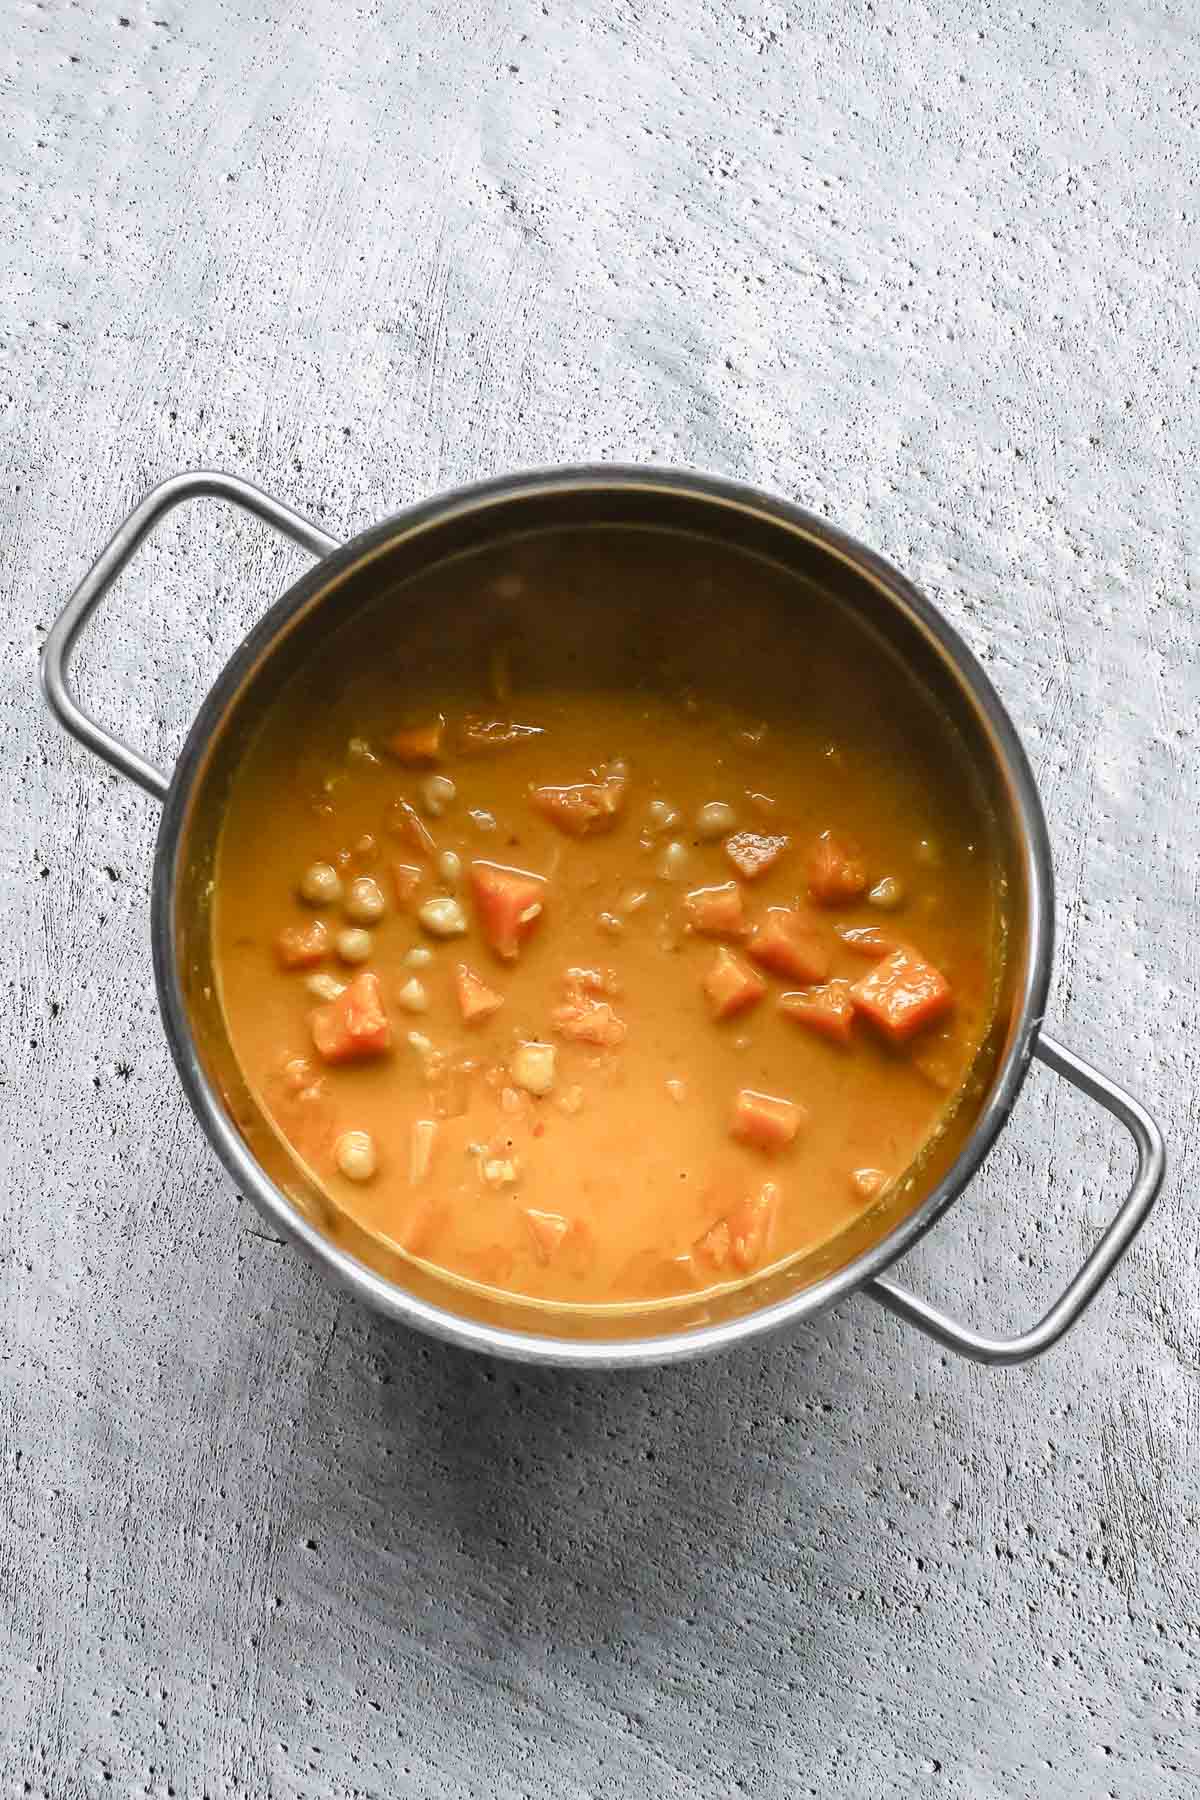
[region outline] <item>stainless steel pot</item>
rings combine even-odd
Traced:
[[[645,468],[593,466],[517,476],[459,490],[398,514],[343,545],[245,481],[219,473],[183,473],[154,489],[122,523],[54,624],[40,668],[48,704],[67,731],[162,804],[152,895],[152,934],[158,995],[167,1036],[188,1099],[228,1172],[269,1221],[329,1273],[385,1314],[461,1345],[523,1360],[580,1367],[642,1365],[679,1360],[781,1329],[859,1290],[960,1354],[991,1364],[1018,1363],[1043,1353],[1076,1321],[1113,1270],[1149,1212],[1163,1179],[1165,1153],[1158,1127],[1135,1098],[1042,1030],[1053,942],[1052,868],[1043,810],[1023,749],[993,686],[965,644],[925,597],[888,564],[834,528],[782,500],[714,478]],[[868,1217],[791,1282],[757,1282],[723,1310],[666,1315],[668,1329],[639,1337],[604,1335],[586,1323],[557,1338],[539,1332],[537,1315],[468,1313],[453,1285],[420,1280],[355,1237],[300,1177],[245,1091],[221,1024],[211,974],[206,898],[224,792],[246,736],[292,665],[374,591],[461,550],[483,546],[514,533],[599,522],[667,526],[759,552],[816,580],[859,611],[901,652],[951,715],[976,758],[1007,841],[1012,911],[1010,973],[980,1104],[920,1191]],[[1122,1121],[1135,1141],[1134,1184],[1109,1226],[1040,1323],[1012,1339],[981,1336],[881,1276],[936,1221],[972,1178],[1006,1120],[1035,1055]],[[71,652],[82,626],[148,533],[177,503],[201,497],[219,498],[250,512],[313,553],[318,563],[279,599],[226,665],[201,706],[172,775],[162,773],[82,711],[68,681]]]

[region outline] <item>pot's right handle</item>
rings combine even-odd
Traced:
[[[1159,1127],[1143,1106],[1126,1090],[1046,1034],[1038,1036],[1034,1051],[1045,1063],[1107,1109],[1124,1124],[1134,1140],[1137,1162],[1135,1177],[1128,1196],[1078,1272],[1039,1323],[1021,1335],[1008,1339],[986,1337],[960,1324],[921,1299],[888,1281],[873,1278],[863,1290],[893,1313],[961,1355],[988,1365],[1008,1365],[1027,1361],[1049,1350],[1076,1322],[1113,1271],[1146,1218],[1161,1186],[1165,1170],[1165,1150]]]
[[[191,471],[171,477],[150,491],[119,526],[61,612],[47,636],[40,663],[40,678],[47,703],[60,724],[86,747],[162,803],[168,794],[170,778],[89,716],[78,703],[69,679],[70,662],[77,638],[90,615],[152,529],[180,502],[202,497],[217,497],[253,514],[318,557],[337,549],[337,541],[306,519],[244,480],[218,471]]]

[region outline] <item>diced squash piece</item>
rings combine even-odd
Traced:
[[[729,1216],[728,1223],[731,1238],[730,1253],[733,1263],[746,1273],[759,1264],[768,1245],[777,1209],[778,1191],[775,1183],[765,1183],[759,1192],[740,1203]]]
[[[754,880],[765,874],[779,859],[791,843],[787,835],[771,835],[742,830],[725,839],[724,848],[726,855],[735,868],[745,879]]]
[[[553,1030],[561,1036],[601,1048],[615,1048],[623,1043],[627,1035],[627,1026],[615,1013],[610,1003],[577,986],[569,985],[565,1001],[551,1012]]]
[[[855,1007],[861,1011],[894,1042],[903,1043],[945,1015],[953,1003],[952,989],[941,972],[912,949],[902,946],[881,962],[850,989]]]
[[[560,1214],[527,1207],[525,1215],[538,1261],[544,1265],[549,1264],[559,1249],[570,1228],[570,1222]]]
[[[435,841],[417,812],[407,800],[400,798],[393,802],[388,821],[388,828],[394,834],[402,837],[419,853],[432,859],[437,854]]]
[[[767,991],[766,984],[761,977],[740,958],[722,945],[704,980],[703,986],[715,1019],[722,1020],[735,1016],[760,1000]]]
[[[515,747],[543,735],[543,728],[516,723],[511,720],[490,719],[483,715],[468,715],[462,722],[458,734],[458,748],[465,754],[480,754],[495,750]]]
[[[353,979],[336,999],[310,1012],[309,1023],[314,1045],[326,1062],[335,1063],[367,1059],[384,1053],[390,1048],[392,1037],[391,1025],[383,1005],[378,978],[373,972],[363,971]]]
[[[321,920],[315,920],[306,925],[285,927],[279,934],[276,941],[276,957],[283,968],[290,969],[310,967],[322,960],[329,951],[331,939],[327,926]]]
[[[815,1033],[841,1045],[849,1044],[855,1010],[849,982],[836,980],[825,985],[813,986],[801,991],[784,993],[779,999],[779,1009],[785,1016]]]
[[[504,1004],[503,996],[490,987],[466,964],[458,963],[455,976],[457,997],[463,1022],[468,1025],[482,1021],[497,1012]]]
[[[725,1218],[721,1218],[695,1243],[692,1255],[715,1270],[723,1268],[728,1261],[732,1244],[732,1235],[729,1223]]]
[[[750,957],[773,973],[790,980],[808,983],[824,981],[829,976],[830,962],[828,949],[807,917],[797,908],[771,907],[751,936],[747,946]]]
[[[523,1093],[542,1098],[551,1093],[555,1085],[557,1052],[554,1046],[538,1041],[520,1043],[510,1057],[510,1073],[513,1081]]]
[[[440,714],[434,721],[422,725],[400,729],[386,740],[386,749],[405,766],[416,768],[429,768],[442,760],[445,719]]]
[[[423,872],[419,867],[394,861],[391,865],[391,875],[397,903],[405,907],[412,899],[423,878]]]
[[[825,906],[845,904],[860,898],[868,890],[869,878],[866,867],[856,848],[827,830],[820,835],[811,853],[808,874],[809,891],[818,904]]]
[[[732,1134],[738,1141],[766,1151],[777,1151],[788,1147],[795,1139],[805,1116],[803,1109],[793,1101],[744,1088],[736,1096],[731,1127]]]
[[[571,966],[566,972],[564,984],[567,990],[577,988],[586,993],[616,997],[620,994],[620,982],[614,970],[610,969],[602,971],[594,968]]]
[[[625,775],[608,774],[601,780],[561,787],[547,786],[535,788],[531,795],[532,805],[547,819],[568,835],[580,837],[613,829],[624,806],[627,787]]]
[[[516,959],[521,945],[536,926],[544,911],[545,881],[536,874],[476,859],[471,865],[470,885],[476,911],[485,940],[501,958],[511,961]]]
[[[725,883],[693,890],[684,896],[683,907],[689,923],[695,931],[708,936],[737,938],[744,935],[746,924],[742,889],[735,879]]]
[[[872,960],[878,960],[900,948],[896,937],[877,926],[847,927],[838,925],[833,928],[848,950]]]

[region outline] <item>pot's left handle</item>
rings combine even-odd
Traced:
[[[151,490],[120,524],[59,615],[49,633],[40,660],[40,679],[47,703],[60,724],[89,749],[162,803],[168,794],[170,778],[89,716],[79,705],[69,679],[70,662],[77,638],[89,617],[144,540],[164,516],[181,502],[201,497],[220,498],[249,512],[319,557],[337,548],[339,542],[297,513],[243,479],[217,471],[193,471],[173,476]]]

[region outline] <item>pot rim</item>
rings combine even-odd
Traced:
[[[156,986],[164,1027],[185,1094],[227,1172],[273,1226],[339,1282],[387,1316],[463,1348],[542,1365],[606,1369],[674,1363],[742,1343],[820,1314],[904,1257],[973,1179],[1010,1113],[1025,1078],[1044,1014],[1053,950],[1053,874],[1048,832],[1040,797],[1023,745],[994,686],[966,642],[916,586],[883,558],[811,512],[759,489],[707,473],[634,464],[584,464],[530,471],[464,485],[391,515],[322,557],[276,600],[218,673],[193,721],[171,777],[158,832],[151,902],[151,936]],[[183,828],[206,748],[243,680],[293,616],[402,537],[416,536],[454,517],[495,508],[499,537],[506,503],[530,497],[603,491],[680,494],[713,510],[748,511],[782,531],[808,540],[873,582],[934,644],[952,665],[983,716],[1012,795],[1018,841],[1026,861],[1028,952],[1012,1031],[978,1117],[953,1164],[914,1211],[845,1267],[785,1299],[729,1320],[673,1333],[626,1339],[570,1339],[504,1328],[451,1313],[391,1283],[326,1238],[269,1179],[240,1137],[200,1062],[180,977],[174,927]]]

